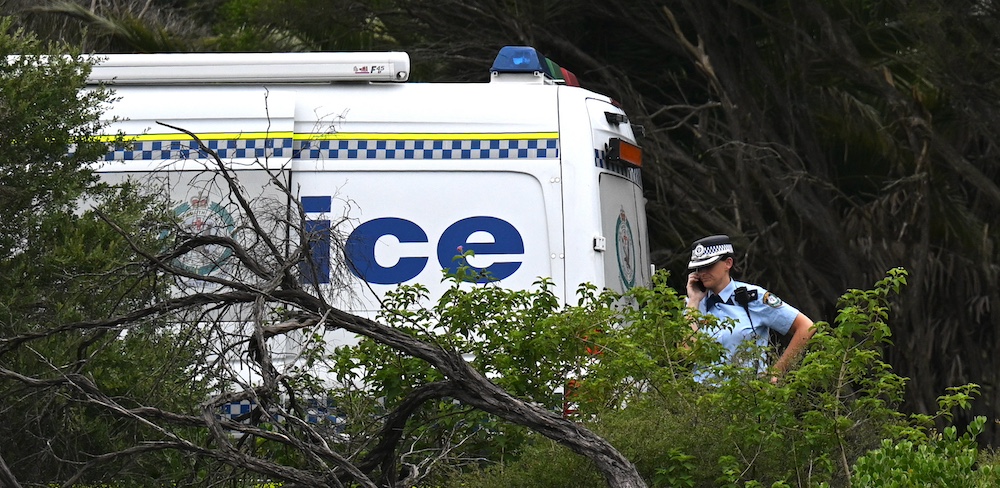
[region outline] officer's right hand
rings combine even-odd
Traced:
[[[688,306],[696,307],[707,294],[708,293],[699,286],[700,282],[696,273],[690,273],[688,277],[687,286]]]

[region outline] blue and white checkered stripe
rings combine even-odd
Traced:
[[[226,418],[230,420],[234,420],[249,413],[254,408],[254,403],[249,400],[245,400],[238,402],[233,402],[225,404],[221,406],[221,417]],[[249,417],[243,420],[249,423]]]
[[[340,426],[344,424],[345,420],[335,414],[335,409],[332,401],[321,402],[314,399],[309,399],[305,419],[308,423],[315,424],[328,423]],[[243,401],[227,403],[221,406],[220,417],[235,421],[238,418],[246,416],[242,421],[244,423],[249,423],[251,419],[247,416],[257,404],[249,400],[241,400]]]
[[[625,177],[637,185],[641,187],[642,185],[640,168],[621,163],[607,161],[605,157],[606,152],[595,148],[595,166],[608,170]]]
[[[221,159],[254,158],[272,158],[354,160],[374,159],[381,160],[412,160],[429,159],[438,160],[461,159],[552,159],[560,157],[558,139],[441,140],[313,140],[295,141],[289,139],[239,139],[203,140],[207,146],[218,153]],[[208,154],[200,150],[194,141],[138,141],[127,147],[116,147],[106,155],[105,161],[156,160],[174,160],[207,158]]]
[[[540,139],[518,140],[340,140],[318,141],[299,141],[299,148],[295,157],[303,159],[436,159],[546,159],[559,157],[558,139]]]
[[[329,398],[325,402],[311,397],[307,402],[306,421],[311,424],[321,424],[325,423],[332,424],[341,428],[345,425],[346,419],[336,415],[335,403]]]
[[[207,158],[209,153],[201,151],[197,143],[191,139],[183,141],[137,141],[125,147],[115,147],[105,157],[105,161],[156,160],[177,160]],[[236,139],[202,140],[208,147],[217,153],[221,159],[258,158],[290,158],[293,154],[293,140],[289,138],[277,139]]]

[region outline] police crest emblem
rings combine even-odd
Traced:
[[[635,244],[631,228],[626,213],[622,207],[616,225],[616,241],[617,260],[619,271],[619,275],[625,288],[630,290],[635,284],[635,267],[636,253]]]
[[[175,214],[178,218],[180,227],[185,233],[192,235],[207,235],[232,237],[235,230],[235,222],[230,213],[218,203],[210,201],[209,197],[203,194],[199,194],[188,201],[175,208]],[[208,244],[200,247],[177,258],[174,263],[178,267],[202,276],[212,275],[232,255],[232,249],[223,245]]]
[[[773,308],[777,308],[783,305],[782,300],[778,297],[770,292],[765,292],[765,293],[762,299],[763,303]]]

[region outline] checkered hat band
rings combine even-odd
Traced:
[[[706,246],[699,244],[692,249],[690,266],[700,266],[700,263],[719,256],[727,254],[734,254],[734,249],[731,243],[723,243]]]
[[[702,256],[713,256],[721,254],[730,253],[734,253],[733,245],[729,244],[720,244],[722,245],[707,246]]]

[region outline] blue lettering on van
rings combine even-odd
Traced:
[[[398,284],[414,279],[426,268],[431,257],[420,255],[404,255],[390,266],[383,266],[375,260],[376,241],[385,236],[393,236],[405,250],[406,244],[431,242],[426,231],[413,221],[395,217],[384,217],[361,223],[348,237],[344,246],[344,253],[350,272],[372,284]],[[522,236],[512,224],[500,218],[489,216],[474,216],[455,221],[443,231],[436,245],[437,260],[440,267],[454,273],[463,261],[455,260],[456,256],[471,250],[478,256],[501,255],[512,256],[523,255],[525,250]],[[331,221],[324,216],[332,210],[332,198],[328,196],[304,196],[300,201],[306,214],[320,214],[306,221],[305,228],[310,249],[307,258],[300,266],[303,283],[330,283]],[[481,282],[505,279],[515,273],[523,263],[519,260],[497,261],[484,268],[469,266],[482,276]],[[492,242],[469,242],[471,237],[480,231],[492,236]]]
[[[495,217],[479,216],[459,220],[447,228],[442,234],[437,247],[439,263],[443,269],[447,268],[454,274],[461,262],[454,257],[464,251],[473,251],[476,256],[497,255],[524,255],[524,244],[521,235],[513,225],[506,221]],[[469,267],[480,274],[488,272],[477,281],[479,282],[502,280],[514,274],[521,265],[522,261],[505,261],[494,263],[485,268]],[[493,243],[471,243],[467,240],[476,232],[485,232],[493,237]]]
[[[309,248],[309,252],[306,259],[299,263],[301,282],[308,284],[326,284],[330,282],[330,249],[331,237],[330,232],[331,222],[327,219],[313,219],[304,221],[304,230]],[[300,200],[304,212],[325,214],[331,211],[331,196],[305,196]]]
[[[417,276],[426,266],[428,258],[423,256],[401,257],[396,264],[390,267],[383,267],[375,261],[375,244],[382,236],[394,236],[401,244],[429,242],[426,233],[416,224],[408,220],[397,218],[379,218],[361,224],[350,234],[345,244],[344,252],[351,272],[370,283],[379,284],[391,284],[404,282]]]
[[[424,270],[429,260],[427,256],[402,256],[393,266],[385,267],[375,261],[375,244],[382,236],[393,236],[401,243],[429,243],[426,232],[417,224],[406,219],[387,217],[372,220],[361,224],[350,234],[345,245],[345,256],[352,272],[369,283],[380,284],[397,284],[412,280]],[[476,256],[499,255],[524,255],[524,245],[522,237],[515,227],[505,220],[488,216],[475,216],[459,220],[445,229],[437,243],[437,258],[440,268],[455,272],[462,261],[453,259],[464,251],[473,251]],[[521,267],[522,261],[500,261],[483,268],[471,266],[472,270],[483,275],[480,282],[506,279]],[[492,236],[493,242],[469,242],[469,237],[478,232],[484,232]]]

